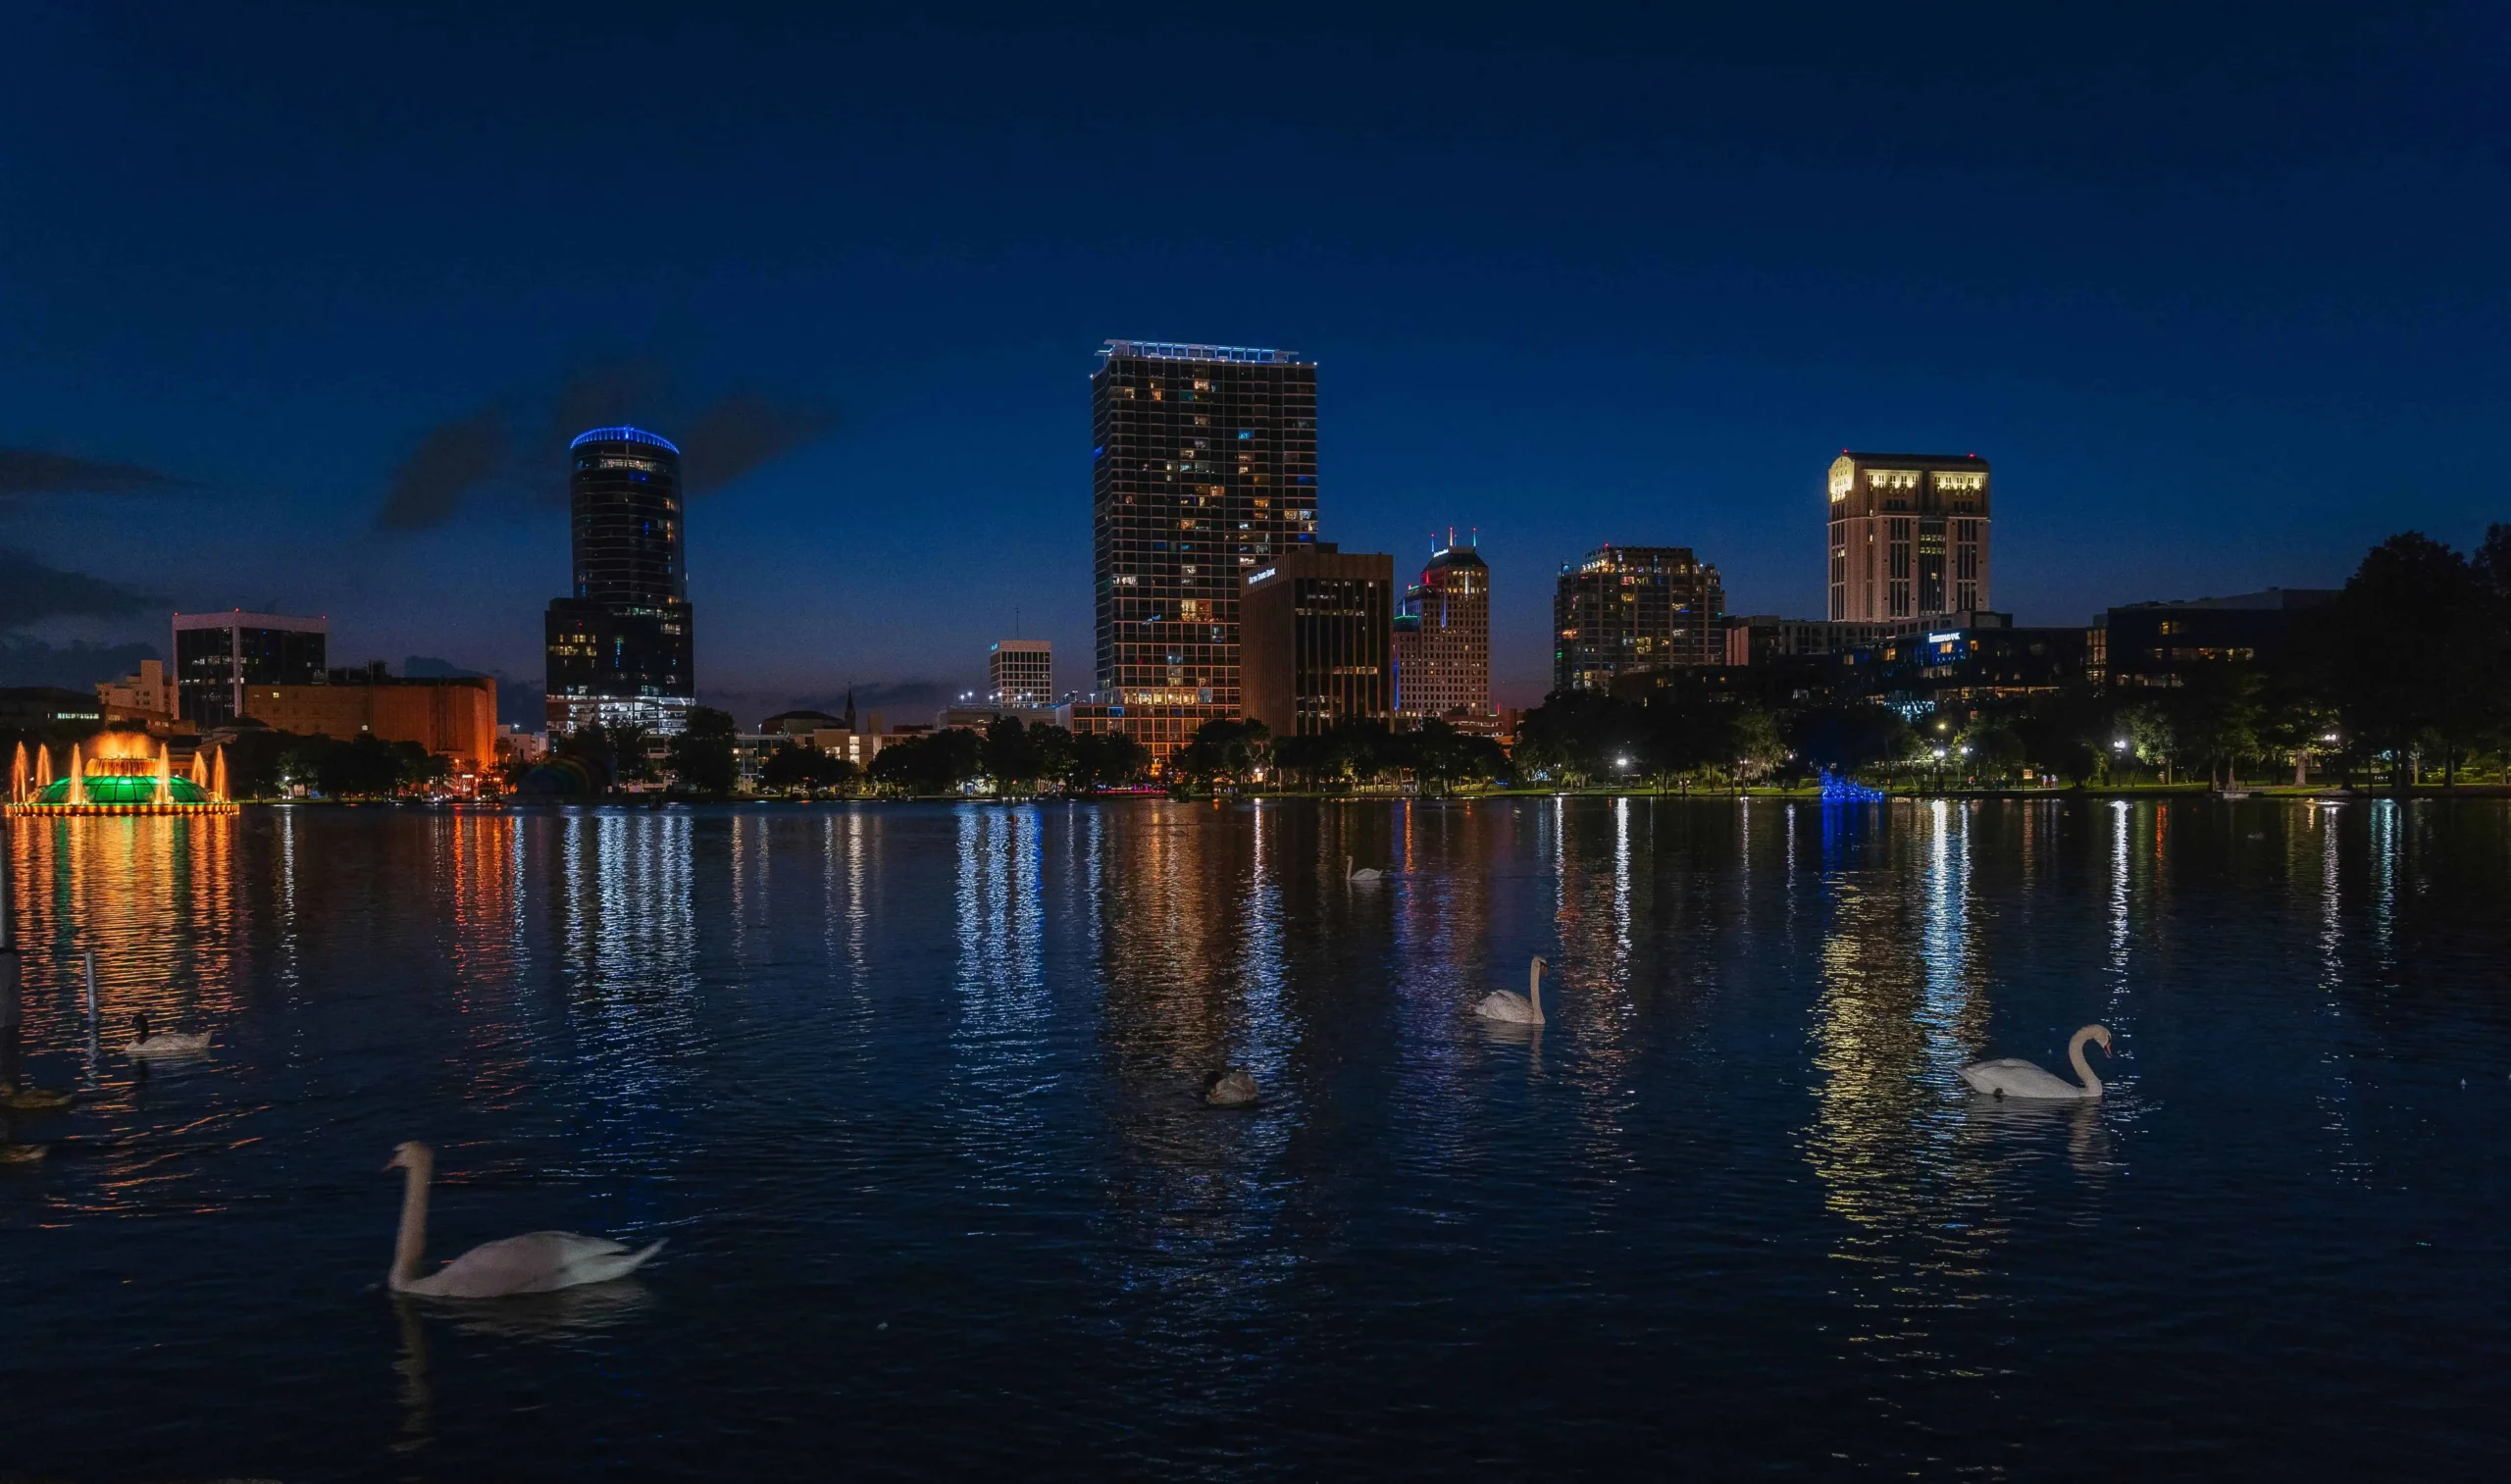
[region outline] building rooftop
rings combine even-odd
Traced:
[[[630,442],[662,448],[677,455],[681,452],[678,445],[658,435],[632,426],[623,425],[589,430],[576,436],[569,444],[571,450],[589,442]]]
[[[2169,608],[2214,610],[2283,610],[2326,606],[2335,601],[2339,594],[2338,589],[2290,589],[2271,588],[2257,592],[2220,597],[2206,597],[2190,600],[2154,600],[2118,606],[2129,608]]]
[[[1100,351],[1102,357],[1137,357],[1162,360],[1273,364],[1305,364],[1295,352],[1278,349],[1119,339],[1108,339]]]
[[[1708,564],[1698,562],[1693,548],[1673,546],[1616,545],[1609,543],[1587,553],[1578,563],[1563,563],[1561,570],[1564,573],[1614,570],[1630,567],[1652,570],[1684,569]]]
[[[1862,465],[1906,466],[1921,468],[1974,468],[1985,470],[1989,468],[1989,461],[1973,453],[1951,454],[1940,453],[1870,452],[1842,449],[1841,455]]]
[[[234,628],[252,628],[314,633],[328,633],[328,619],[321,617],[305,617],[261,613],[250,613],[239,609],[208,614],[173,614],[173,628],[178,631]]]

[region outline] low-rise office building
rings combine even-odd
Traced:
[[[480,777],[493,767],[498,757],[495,681],[487,677],[391,677],[379,662],[363,670],[327,671],[322,684],[246,687],[243,709],[251,718],[278,731],[345,741],[366,733],[387,742],[413,742],[451,761],[456,777]]]
[[[328,663],[328,619],[232,612],[172,616],[172,647],[179,718],[206,729],[245,714],[245,688],[319,685]]]
[[[1245,713],[1279,737],[1321,734],[1344,720],[1391,721],[1396,708],[1390,633],[1396,594],[1390,553],[1342,553],[1332,542],[1283,552],[1248,575],[1240,604],[1240,671]]]
[[[1856,621],[1790,619],[1769,615],[1728,616],[1724,633],[1724,663],[1737,666],[1769,663],[1779,659],[1832,654],[1881,643],[1913,627],[1907,621]]]
[[[1051,640],[997,640],[989,649],[989,701],[999,706],[1018,708],[1051,708],[1055,699],[1052,688],[1052,648]]]
[[[2087,664],[2086,631],[2072,627],[2015,628],[2009,614],[1977,612],[1946,616],[1955,621],[1946,627],[1919,630],[1836,656],[1842,667],[1833,691],[1909,704],[2017,697],[2058,690],[2085,679]]]
[[[107,718],[95,694],[56,687],[0,688],[0,729],[41,733],[57,726],[95,728]]]
[[[2333,589],[2270,588],[2258,592],[2194,600],[2146,602],[2108,609],[2095,617],[2088,640],[2092,672],[2116,685],[2171,686],[2191,665],[2220,661],[2278,661],[2283,657],[2303,625],[2332,605],[2339,593]]]
[[[99,682],[95,688],[95,698],[106,721],[140,721],[159,731],[171,726],[179,714],[179,705],[176,681],[159,660],[143,660],[135,673],[117,681]]]

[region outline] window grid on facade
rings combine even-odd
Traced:
[[[1887,454],[1846,452],[1830,465],[1825,546],[1829,619],[1842,622],[1924,621],[1989,607],[1989,466],[1975,455]],[[1844,560],[1849,552],[1863,548],[1864,562]]]
[[[1689,547],[1605,547],[1561,570],[1556,590],[1554,691],[1608,690],[1614,677],[1640,670],[1724,663],[1723,586],[1715,566],[1699,561]]]
[[[1316,533],[1316,367],[1288,352],[1118,340],[1107,342],[1093,380],[1093,497],[1096,607],[1096,688],[1102,702],[1123,708],[1124,726],[1162,757],[1182,736],[1168,735],[1191,717],[1180,706],[1210,719],[1241,713],[1239,593],[1249,574],[1284,551],[1314,543]]]

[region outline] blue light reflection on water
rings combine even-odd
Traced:
[[[1610,1473],[1649,1447],[1716,1471],[2477,1477],[2499,1471],[2511,1094],[2511,830],[2500,805],[1903,801],[1834,805],[1547,798],[1461,803],[1061,804],[442,815],[286,809],[223,821],[106,820],[11,825],[26,937],[32,1080],[88,1089],[46,1163],[0,1173],[0,1410],[10,1466],[39,1473],[332,1477],[895,1473]],[[673,1239],[666,1260],[620,1290],[487,1312],[395,1307],[377,1292],[396,1193],[374,1169],[410,1136],[444,1150],[434,1250],[548,1225]],[[1966,1099],[1953,1073],[1982,1053],[2061,1063],[2067,1033],[2095,1018],[2121,1033],[2098,1107],[2002,1107]],[[214,1030],[215,1055],[149,1074],[88,1047],[77,967],[93,947],[107,1025],[138,1011]],[[1469,1004],[1551,958],[1540,1032],[1477,1022]],[[1198,1075],[1225,1062],[1254,1068],[1267,1095],[1255,1110],[1203,1107]],[[1403,868],[1375,887],[1342,881],[1344,855]]]

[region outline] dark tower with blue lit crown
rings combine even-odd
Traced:
[[[668,734],[681,732],[693,699],[692,629],[683,550],[681,450],[664,436],[623,425],[588,431],[571,441],[572,595],[551,601],[546,614],[546,720],[553,734],[585,727],[634,725]]]

